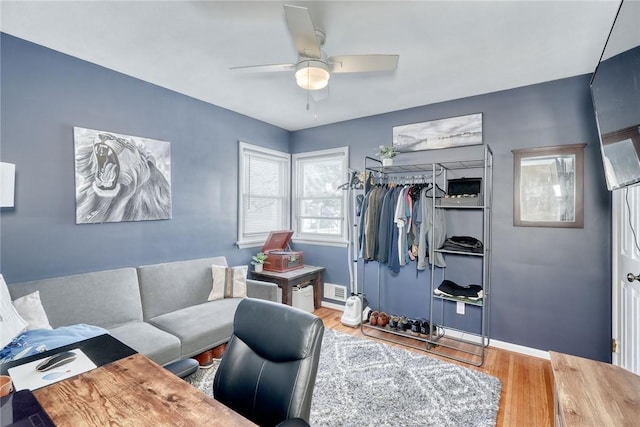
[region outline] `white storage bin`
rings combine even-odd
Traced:
[[[309,285],[303,288],[292,288],[292,306],[303,310],[312,313],[314,310],[314,300],[313,285]]]

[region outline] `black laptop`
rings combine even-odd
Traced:
[[[30,390],[20,390],[0,398],[0,422],[2,427],[55,427],[55,425]]]

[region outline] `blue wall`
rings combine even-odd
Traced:
[[[231,264],[245,263],[252,251],[235,249],[237,208],[237,140],[241,140],[274,149],[295,153],[350,145],[351,168],[362,169],[362,156],[374,154],[377,146],[390,143],[392,126],[479,112],[484,112],[484,139],[495,152],[491,337],[502,341],[545,350],[554,350],[602,360],[610,360],[610,204],[601,165],[596,128],[588,87],[589,77],[585,76],[427,106],[290,133],[258,121],[15,38],[2,33],[1,114],[2,161],[17,163],[16,208],[2,210],[0,269],[9,283],[117,267],[225,254]],[[167,221],[75,225],[73,125],[171,141],[173,218]],[[585,228],[579,229],[521,228],[512,226],[513,181],[511,149],[587,142],[585,173]],[[428,301],[426,272],[417,276],[412,265],[395,277],[382,268],[383,300],[389,309],[413,316],[425,314]],[[298,244],[309,263],[327,266],[326,282],[349,284],[346,249]],[[409,161],[429,161],[438,152],[422,152]],[[376,262],[367,265],[366,278],[376,280]]]
[[[390,144],[393,126],[482,112],[485,142],[490,145],[494,153],[493,248],[492,275],[491,338],[543,350],[554,350],[602,360],[610,360],[611,316],[610,275],[610,196],[606,189],[599,151],[599,143],[589,89],[589,76],[580,76],[532,86],[442,103],[294,132],[290,141],[294,153],[349,144],[351,168],[363,170],[363,155],[374,155],[376,146]],[[513,227],[513,149],[585,143],[585,229]],[[393,313],[428,317],[428,270],[417,275],[412,263],[396,276],[381,268],[381,308]],[[325,259],[327,281],[347,284],[349,279],[344,249],[306,245],[305,259]],[[365,293],[373,306],[377,308],[377,263],[371,261],[359,278],[366,277]],[[428,163],[444,155],[441,150],[399,155],[394,162]],[[467,309],[467,315],[457,322],[472,331],[474,314]]]
[[[17,164],[15,209],[2,209],[1,237],[2,251],[1,270],[8,283],[110,268],[226,254],[229,264],[246,263],[253,250],[240,251],[236,248],[238,140],[286,152],[289,148],[289,132],[279,128],[7,35],[1,34],[1,114],[2,160]],[[172,220],[80,225],[75,225],[74,126],[171,141]]]
[[[637,125],[640,123],[640,64],[640,46],[634,48],[614,56],[600,63],[593,80],[593,97],[598,115],[599,126],[602,134],[606,134]]]

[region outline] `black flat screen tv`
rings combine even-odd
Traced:
[[[590,86],[599,134],[602,157],[608,189],[613,190],[635,184],[640,182],[640,1],[622,0],[608,39],[602,53],[600,61],[593,75]]]

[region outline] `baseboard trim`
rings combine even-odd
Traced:
[[[490,347],[493,347],[518,353],[535,357],[543,359],[550,360],[550,355],[548,351],[541,350],[510,343],[505,342],[493,339],[491,339],[490,343]]]
[[[550,360],[550,356],[548,351],[541,350],[520,345],[501,341],[492,338],[490,341],[489,346],[526,355],[543,359]],[[344,311],[344,305],[329,302],[323,300],[321,304],[324,307],[341,311]],[[459,332],[447,331],[447,335],[461,335]],[[468,339],[471,337],[467,336],[464,338]]]
[[[329,302],[323,300],[322,302],[321,300],[321,306],[324,307],[341,311],[344,311],[344,304],[333,303]]]
[[[518,353],[543,359],[550,360],[549,352],[520,345],[505,342],[491,338],[489,342],[489,347],[493,347]],[[460,331],[444,328],[447,336],[450,336],[464,339],[471,342],[481,343],[481,340],[479,336],[475,334],[468,334]]]

